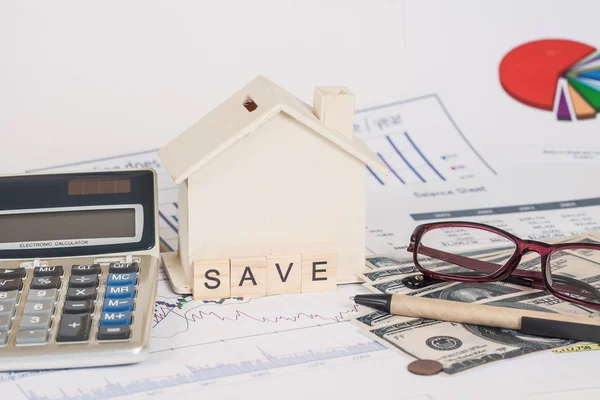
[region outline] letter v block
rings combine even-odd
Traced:
[[[231,265],[231,297],[253,297],[266,295],[267,284],[266,263],[266,257],[246,257],[244,258],[234,258],[230,259]]]
[[[213,259],[211,260],[198,260],[193,262],[194,283],[193,292],[193,298],[196,300],[210,300],[230,297],[230,263],[229,259]]]
[[[302,292],[323,292],[336,290],[337,270],[337,253],[320,253],[318,254],[302,254]]]
[[[295,255],[279,255],[267,257],[267,294],[301,293],[302,284],[302,258],[300,254]]]

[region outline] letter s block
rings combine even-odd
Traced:
[[[313,254],[302,254],[302,292],[324,292],[336,290],[337,270],[337,253],[315,253]]]
[[[210,300],[230,297],[230,263],[229,259],[214,259],[210,260],[198,260],[193,262],[194,281],[193,294],[195,300]]]

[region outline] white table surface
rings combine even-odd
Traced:
[[[517,145],[530,126],[519,126],[502,136],[489,134],[490,116],[467,100],[480,95],[481,84],[471,84],[469,76],[496,83],[496,68],[472,69],[499,62],[491,47],[516,43],[526,37],[543,36],[579,37],[600,46],[600,36],[596,35],[598,12],[589,11],[594,1],[528,1],[483,2],[479,1],[408,1],[405,19],[401,1],[270,1],[239,2],[235,5],[218,2],[178,1],[176,7],[165,1],[84,2],[78,1],[29,2],[0,0],[0,174],[16,173],[35,168],[158,148],[180,133],[257,74],[263,74],[309,103],[315,85],[347,85],[357,94],[357,108],[400,99],[415,94],[437,92],[463,131],[483,154],[500,165],[508,155],[493,150]],[[419,378],[409,374],[403,365],[394,370],[380,370],[382,379],[398,386],[398,393],[385,396],[400,399],[403,385],[423,385],[422,393],[438,393],[431,398],[472,398],[466,394],[481,393],[481,398],[520,397],[545,399],[598,399],[600,386],[596,381],[600,368],[600,352],[561,355],[545,353],[497,363],[456,376]],[[296,385],[298,398],[316,391],[308,385]],[[502,110],[494,103],[498,115],[512,110]],[[600,146],[600,141],[590,140],[590,146]],[[487,32],[485,37],[478,35],[479,28]],[[494,45],[489,35],[497,33]],[[406,56],[402,46],[406,38]]]

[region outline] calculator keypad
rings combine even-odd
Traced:
[[[160,260],[153,255],[141,255],[130,263],[99,260],[102,264],[95,264],[94,256],[86,257],[63,258],[59,263],[43,260],[34,264],[30,262],[0,260],[4,264],[0,269],[0,371],[34,368],[70,368],[74,365],[108,365],[134,362],[143,358],[147,354],[157,286]]]
[[[139,265],[135,263],[113,263],[109,265],[105,279],[101,279],[103,270],[99,264],[73,265],[68,275],[61,264],[33,268],[33,276],[26,282],[30,290],[20,306],[21,294],[27,274],[25,268],[0,269],[0,346],[5,346],[11,331],[16,330],[15,345],[40,345],[48,343],[53,324],[59,323],[55,341],[64,344],[89,341],[93,323],[98,323],[97,337],[99,341],[120,341],[129,339],[134,316],[135,300],[138,281]],[[17,326],[14,322],[19,306],[22,310]],[[65,284],[67,290],[61,291]]]

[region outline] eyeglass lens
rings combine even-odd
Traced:
[[[417,260],[422,267],[449,276],[477,276],[484,277],[492,275],[504,266],[516,249],[516,244],[503,236],[486,230],[468,227],[444,227],[430,230],[424,233],[417,249]]]
[[[549,255],[550,273],[546,276],[551,287],[558,292],[571,298],[585,301],[600,304],[600,292],[598,289],[600,286],[600,250],[570,248],[567,250],[556,251]]]

